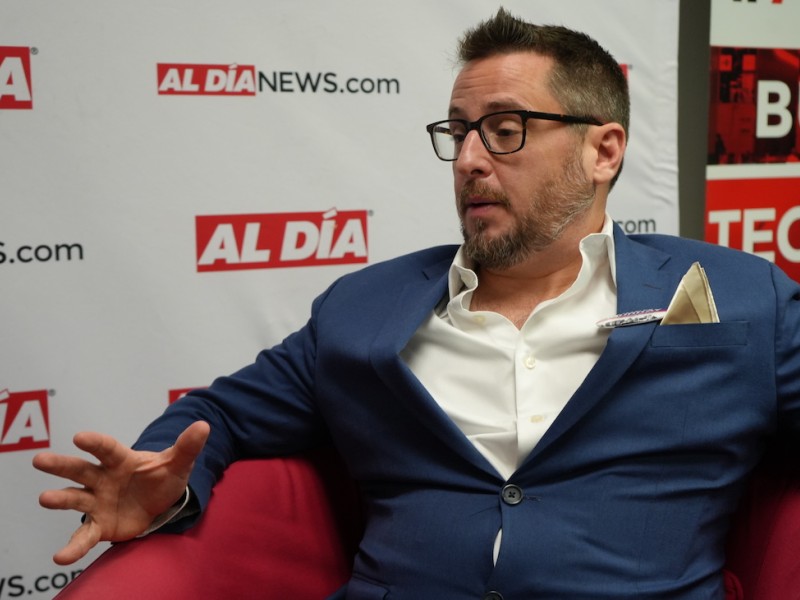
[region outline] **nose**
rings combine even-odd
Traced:
[[[486,148],[482,140],[478,131],[473,130],[467,133],[461,146],[460,152],[454,164],[454,169],[459,172],[462,176],[480,176],[489,172],[491,164],[491,154]]]

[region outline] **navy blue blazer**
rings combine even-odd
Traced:
[[[747,475],[760,458],[766,439],[782,431],[796,436],[800,421],[800,287],[769,262],[734,250],[669,236],[627,236],[615,228],[618,312],[666,307],[687,269],[696,260],[705,268],[716,301],[721,323],[666,326],[652,323],[614,329],[599,360],[534,450],[509,480],[504,480],[444,413],[397,355],[447,291],[447,272],[457,247],[437,247],[371,266],[338,280],[314,302],[309,323],[274,348],[261,352],[253,364],[176,403],[144,432],[136,447],[155,450],[168,446],[185,426],[197,419],[207,419],[213,431],[189,484],[203,507],[223,469],[233,460],[300,452],[316,444],[332,441],[363,491],[368,523],[345,594],[348,599],[475,599],[495,590],[505,599],[667,599],[724,598],[721,575],[727,528]],[[501,527],[504,535],[497,563],[492,562],[493,540]]]

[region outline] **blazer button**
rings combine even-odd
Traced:
[[[503,600],[503,596],[498,592],[494,591],[491,591],[484,595],[483,600]]]
[[[502,490],[501,496],[503,501],[507,504],[512,506],[518,504],[523,501],[524,498],[522,489],[518,486],[511,484],[507,484]]]

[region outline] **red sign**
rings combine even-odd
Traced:
[[[708,148],[709,164],[743,164],[792,162],[800,159],[800,89],[797,84],[800,71],[800,50],[779,48],[711,47],[712,58]]]
[[[6,452],[47,448],[50,444],[48,403],[47,402],[48,395],[46,390],[10,393],[7,389],[0,390],[0,427],[0,452]]]
[[[30,47],[18,47],[0,46],[0,109],[33,109],[31,77]]]
[[[203,95],[256,96],[256,74],[254,65],[167,64],[157,64],[158,95]]]
[[[197,272],[347,264],[367,262],[367,211],[339,211],[333,210],[324,212],[196,216]]]
[[[171,404],[179,400],[191,391],[202,388],[183,388],[181,389],[174,389],[168,391],[168,403]]]
[[[795,280],[800,281],[800,178],[779,178],[775,179],[748,179],[708,181],[706,200],[707,205],[705,233],[707,241],[755,254],[774,262]]]

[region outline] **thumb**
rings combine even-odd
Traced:
[[[173,464],[176,469],[190,471],[195,460],[202,450],[210,434],[210,428],[209,424],[203,421],[196,421],[186,428],[178,437],[172,449],[173,457]]]

